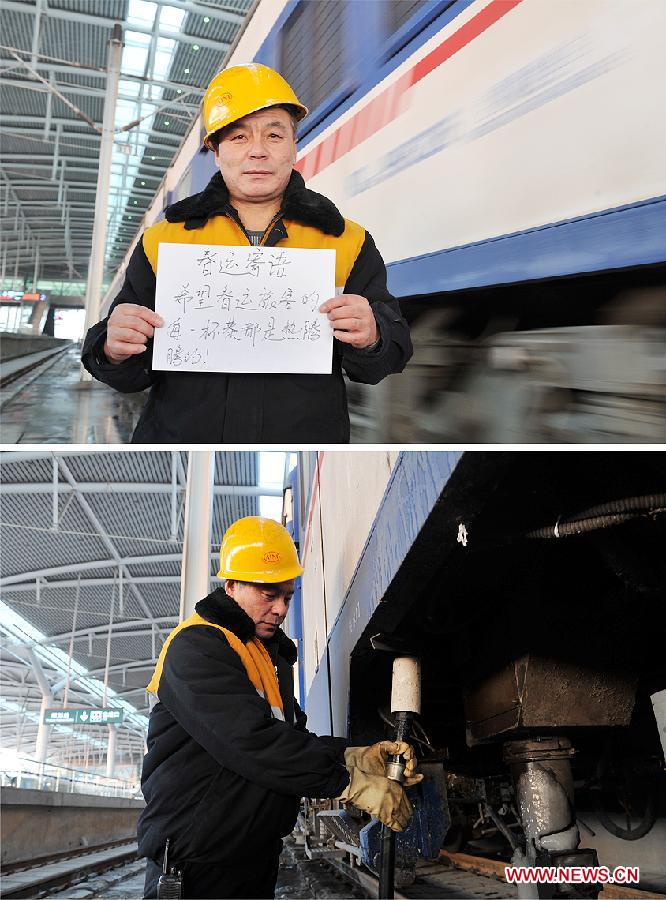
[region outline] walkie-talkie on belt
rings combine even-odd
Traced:
[[[182,897],[182,873],[174,867],[168,867],[168,852],[170,839],[167,839],[165,848],[163,864],[163,873],[158,880],[157,893],[158,900],[180,900]]]

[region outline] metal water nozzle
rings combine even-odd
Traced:
[[[391,711],[394,715],[396,726],[396,732],[394,737],[395,741],[406,741],[409,736],[413,716],[420,712],[420,686],[421,676],[419,659],[411,656],[398,657],[394,660],[392,676]],[[397,755],[388,759],[386,774],[389,779],[402,783],[404,779],[405,762],[402,756]]]
[[[391,709],[396,726],[394,741],[408,741],[411,729],[411,725],[414,715],[420,712],[420,661],[414,656],[399,656],[394,659],[392,674]],[[379,873],[379,898],[392,898],[394,894],[395,843],[395,833],[386,826],[382,826]],[[386,773],[387,778],[400,783],[404,782],[405,760],[401,755],[393,755],[387,760]]]

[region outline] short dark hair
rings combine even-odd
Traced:
[[[284,110],[289,114],[292,126],[294,138],[296,138],[297,127],[298,123],[298,108],[291,104],[276,104],[274,108],[279,108]],[[237,122],[232,122],[210,135],[208,139],[213,149],[217,149],[224,136]]]

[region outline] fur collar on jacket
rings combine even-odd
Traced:
[[[345,225],[343,217],[333,203],[327,197],[306,188],[303,178],[297,171],[293,170],[283,198],[282,213],[284,217],[318,229],[323,232],[337,237],[343,233]],[[229,193],[221,174],[217,172],[204,190],[167,207],[165,215],[168,222],[185,222],[186,229],[190,230],[201,227],[213,216],[226,214],[229,203]]]
[[[246,642],[255,636],[255,623],[239,605],[222,588],[218,588],[196,604],[195,611],[208,621],[228,629],[234,633],[241,641]],[[286,636],[282,630],[278,629],[274,637],[264,642],[269,650],[271,646],[277,644],[277,652],[293,665],[297,658],[297,651],[292,641]]]

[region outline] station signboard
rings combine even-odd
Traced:
[[[47,709],[44,714],[44,724],[74,724],[85,725],[120,724],[124,719],[124,710],[116,708],[88,709],[64,709]]]
[[[19,305],[22,303],[34,303],[46,299],[46,294],[29,290],[30,291],[4,291],[0,290],[0,303],[5,304],[12,304]]]

